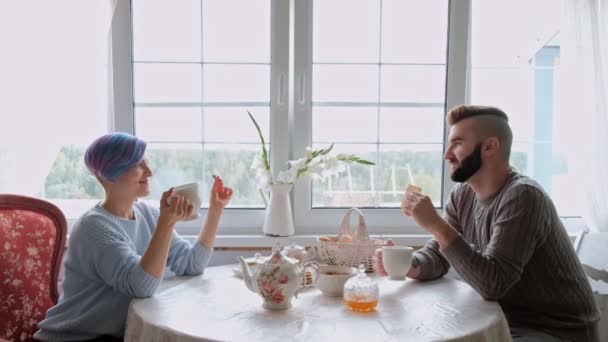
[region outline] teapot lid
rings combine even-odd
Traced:
[[[281,249],[282,249],[278,243],[273,247],[273,251],[272,253],[264,263],[266,265],[270,265],[270,264],[274,265],[289,264],[298,264],[298,260],[288,257],[281,253]]]
[[[287,253],[300,252],[305,251],[305,248],[296,244],[295,241],[292,241],[290,245],[286,246],[283,248],[283,252]]]

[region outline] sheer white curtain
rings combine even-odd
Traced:
[[[576,165],[582,186],[580,190],[587,194],[587,200],[585,220],[592,231],[608,231],[608,86],[608,0],[566,0],[565,24],[562,34],[561,66],[565,85],[561,101],[562,109],[575,118],[576,125],[572,127],[572,148],[579,159]]]
[[[0,121],[0,191],[44,197],[44,181],[62,146],[88,143],[96,136],[107,131],[108,93],[107,89],[108,51],[108,34],[115,1],[47,0],[13,0],[0,2]]]

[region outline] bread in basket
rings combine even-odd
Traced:
[[[353,267],[357,267],[361,264],[364,264],[367,272],[373,272],[373,256],[376,249],[382,247],[384,241],[370,239],[365,219],[362,212],[357,208],[350,208],[345,213],[340,226],[336,240],[325,237],[319,237],[318,242],[319,258],[325,263],[329,265],[341,265]],[[355,212],[358,216],[358,226],[355,231],[351,233],[350,224],[351,212]]]

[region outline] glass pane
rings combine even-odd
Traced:
[[[233,188],[234,194],[229,206],[232,207],[253,207],[260,208],[264,207],[263,201],[257,187],[257,183],[255,177],[255,171],[251,167],[255,155],[259,153],[261,148],[259,144],[206,144],[204,159],[205,165],[202,188],[203,202],[208,204],[212,175],[220,175],[223,179],[225,184]]]
[[[447,56],[448,0],[423,1],[401,0],[382,0],[382,62],[389,63],[434,63],[445,64]]]
[[[323,107],[317,106],[313,108],[313,141],[330,143],[335,142],[372,142],[377,141],[377,133],[378,115],[376,107]]]
[[[188,183],[202,181],[203,169],[203,153],[202,144],[180,144],[158,143],[151,143],[147,145],[146,154],[153,175],[150,179],[151,193],[146,199],[159,201],[163,192],[173,187]],[[202,205],[208,205],[205,200]]]
[[[133,52],[135,61],[168,61],[201,62],[201,0],[168,1],[152,0],[134,0],[132,4],[133,26]]]
[[[435,103],[439,107],[443,107],[445,95],[445,78],[446,70],[444,65],[438,66],[423,66],[419,65],[411,66],[401,66],[383,65],[381,68],[381,102],[404,102],[427,103]]]
[[[409,165],[416,184],[422,188],[424,193],[428,195],[437,207],[441,206],[442,167],[443,155],[443,144],[414,144],[392,145],[380,145],[379,163],[377,168],[378,178],[377,187],[381,206],[399,207],[405,188],[409,182],[407,171],[407,166]]]
[[[378,66],[356,65],[357,66],[345,65],[313,65],[313,101],[317,102],[332,101],[371,102],[378,102]]]
[[[507,2],[495,1],[473,2],[472,10],[471,73],[470,97],[472,103],[496,105],[508,114],[514,135],[514,142],[511,163],[523,172],[537,180],[554,201],[560,215],[577,216],[582,214],[583,193],[577,190],[579,176],[575,171],[578,167],[578,154],[571,146],[571,135],[572,113],[560,110],[558,95],[562,88],[559,61],[561,52],[560,33],[562,26],[562,1],[536,0],[531,2],[520,0]],[[517,17],[517,25],[512,25],[512,17]]]
[[[377,200],[375,172],[375,167],[358,164],[350,164],[345,171],[341,173],[328,178],[325,182],[317,181],[313,181],[312,194],[313,207],[363,207],[376,206]],[[372,144],[336,144],[331,152],[336,154],[341,153],[355,154],[360,157],[368,160],[377,163],[377,146]],[[328,144],[316,144],[312,147],[316,149],[328,147]]]
[[[240,107],[232,107],[228,108],[216,107],[206,107],[204,113],[204,138],[206,142],[260,143],[259,136],[247,113],[248,110],[254,117],[261,129],[267,143],[269,142],[270,136],[269,132],[270,122],[269,107],[254,107],[250,108]]]
[[[201,142],[203,138],[202,132],[203,128],[202,115],[202,107],[167,107],[161,108],[135,107],[135,120],[136,134],[143,139],[150,142]]]
[[[89,172],[84,163],[84,155],[87,145],[68,145],[62,147],[57,154],[44,183],[44,195],[46,198],[59,199],[78,198],[83,199],[97,199],[105,197],[103,189],[95,177]]]
[[[205,62],[255,62],[270,63],[270,0],[203,0],[203,53]]]
[[[204,79],[203,88],[204,95],[203,96],[205,102],[244,101],[257,101],[269,103],[270,99],[270,65],[214,65],[204,65],[203,70]]]
[[[443,143],[444,112],[443,108],[415,108],[407,107],[403,108],[383,107],[380,114],[380,141],[384,143]]]
[[[196,64],[170,64],[148,63],[134,63],[134,93],[135,101],[140,103],[145,102],[201,102],[202,86],[202,81],[201,66]]]
[[[340,62],[359,63],[366,62],[377,63],[379,59],[380,15],[380,0],[318,0],[313,2],[313,62]]]
[[[528,143],[514,142],[511,152],[510,160],[510,164],[517,170],[525,174],[529,174],[530,172],[529,168],[530,162],[532,155],[532,144]]]

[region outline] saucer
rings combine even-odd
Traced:
[[[243,276],[243,274],[240,266],[236,266],[232,268],[232,271],[235,276],[239,278],[242,278]]]

